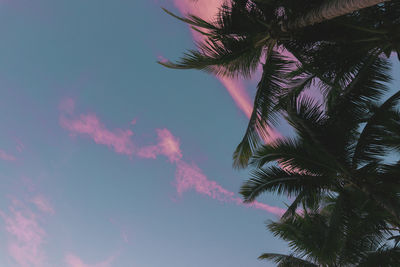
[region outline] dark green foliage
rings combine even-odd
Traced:
[[[240,191],[246,201],[250,202],[266,191],[296,197],[280,221],[269,224],[269,229],[277,236],[287,241],[293,250],[293,254],[289,256],[270,254],[264,254],[262,258],[275,261],[280,266],[315,264],[317,266],[398,266],[400,251],[397,247],[399,239],[393,231],[400,231],[400,161],[393,163],[386,163],[384,158],[390,151],[395,159],[400,160],[399,142],[400,138],[399,125],[400,121],[399,110],[400,90],[383,102],[380,101],[387,89],[384,84],[390,80],[387,74],[389,69],[386,60],[378,57],[371,57],[361,68],[357,75],[343,87],[342,92],[330,104],[323,107],[308,97],[292,98],[287,101],[286,119],[298,133],[296,139],[283,139],[271,144],[264,145],[256,150],[249,163],[255,168],[250,179],[244,183]]]
[[[181,69],[201,69],[218,75],[251,77],[259,64],[263,62],[263,73],[254,103],[254,110],[244,137],[234,153],[234,166],[240,168],[246,167],[251,154],[265,141],[266,129],[276,118],[276,114],[286,110],[287,99],[299,95],[312,84],[317,85],[325,94],[326,105],[330,106],[338,96],[345,94],[354,97],[353,86],[347,87],[350,82],[368,73],[368,68],[380,68],[380,63],[375,61],[374,58],[392,53],[397,53],[400,49],[400,1],[391,1],[311,26],[284,32],[282,28],[287,22],[303,15],[321,4],[320,0],[295,1],[291,0],[231,0],[229,5],[223,5],[214,20],[206,21],[198,17],[189,15],[185,18],[180,18],[167,11],[170,14],[189,24],[203,36],[203,40],[197,42],[197,50],[189,50],[178,63],[160,62],[163,66]],[[294,66],[290,60],[272,51],[288,51],[297,62],[298,68],[293,71],[287,71]],[[349,88],[346,93],[341,90],[345,87]],[[370,66],[371,60],[376,65]]]
[[[274,260],[280,266],[311,266],[397,266],[400,255],[400,251],[395,244],[391,243],[391,234],[390,227],[385,220],[385,214],[373,201],[367,200],[357,193],[346,191],[335,197],[326,197],[319,206],[312,209],[304,209],[303,214],[296,214],[287,219],[282,219],[278,222],[269,222],[268,227],[273,234],[289,242],[294,253],[288,256],[268,253],[261,255],[260,259]]]
[[[188,51],[178,62],[159,63],[167,67],[182,69],[201,69],[217,75],[250,77],[262,63],[262,75],[257,87],[253,111],[244,136],[234,153],[234,166],[240,168],[250,165],[253,169],[250,179],[243,184],[240,191],[246,202],[252,202],[261,194],[267,192],[295,198],[279,222],[270,222],[268,228],[275,235],[289,242],[292,251],[291,255],[264,253],[259,258],[273,261],[280,266],[400,266],[400,148],[400,113],[399,109],[400,91],[382,102],[382,98],[387,92],[387,83],[391,81],[389,74],[390,68],[387,58],[394,52],[400,58],[400,1],[392,0],[317,24],[301,28],[285,26],[322,5],[322,0],[231,0],[229,5],[223,6],[214,20],[206,21],[191,15],[181,18],[166,12],[189,24],[204,37],[197,44],[197,49]],[[282,115],[297,133],[296,139],[282,138],[269,144],[262,144],[268,136],[268,127],[273,127]],[[324,97],[323,103],[318,103],[303,93],[311,87],[317,87]],[[396,160],[395,164],[384,162],[389,152]]]
[[[234,152],[234,166],[239,167],[246,167],[253,151],[262,144],[263,140],[267,138],[268,134],[266,127],[270,125],[270,122],[277,122],[277,113],[274,108],[281,94],[282,85],[285,82],[284,77],[289,71],[290,62],[282,56],[272,50],[268,56],[267,61],[263,66],[263,73],[260,81],[257,87],[258,89],[254,101],[254,106],[247,129],[243,138],[243,139]]]

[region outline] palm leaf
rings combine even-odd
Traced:
[[[392,248],[386,248],[382,249],[372,252],[368,253],[366,257],[356,266],[360,267],[380,266],[391,267],[396,267],[399,265],[400,259],[400,248],[396,247]]]
[[[258,84],[253,109],[245,135],[233,154],[233,166],[239,168],[247,167],[249,160],[253,153],[268,137],[268,133],[267,126],[272,122],[277,122],[277,114],[274,108],[278,98],[282,90],[283,78],[288,71],[288,67],[291,62],[281,55],[272,50],[263,66],[263,72],[261,80]]]
[[[243,184],[240,191],[244,198],[245,202],[251,202],[262,193],[267,192],[274,192],[278,194],[287,194],[289,197],[298,194],[303,191],[309,191],[311,194],[325,190],[327,186],[330,182],[329,178],[323,176],[311,175],[295,173],[291,173],[280,168],[274,167],[273,166],[268,168],[254,170],[251,175],[252,178]]]
[[[283,267],[317,267],[319,266],[309,261],[299,258],[296,257],[292,255],[288,255],[272,253],[265,253],[258,257],[258,259],[263,260],[268,260],[273,261],[279,265],[276,266]]]
[[[240,75],[248,78],[255,71],[258,66],[263,53],[262,47],[253,47],[258,40],[246,37],[227,37],[220,40],[216,40],[209,38],[202,42],[197,43],[197,50],[189,50],[178,62],[174,63],[169,61],[157,63],[169,68],[180,69],[197,69],[212,73],[218,76],[227,76],[234,77]]]
[[[395,130],[390,132],[390,124],[400,122],[400,117],[398,113],[393,110],[400,100],[400,91],[393,95],[377,108],[373,110],[373,113],[368,120],[359,137],[358,140],[353,157],[353,165],[356,166],[360,163],[375,160],[377,156],[384,156],[388,151],[387,144],[387,140],[396,147],[400,143],[392,141],[395,140],[399,141],[399,132]]]

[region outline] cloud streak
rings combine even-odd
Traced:
[[[32,198],[27,202],[11,197],[11,202],[6,211],[0,209],[0,217],[4,222],[4,228],[7,234],[6,244],[9,256],[14,260],[17,266],[22,267],[45,267],[50,266],[44,246],[46,243],[47,234],[42,225],[43,220],[47,218],[43,215],[55,214],[55,211],[52,205],[46,197],[40,194]],[[84,263],[79,257],[71,253],[66,253],[64,260],[67,267],[110,267],[116,258],[117,253],[100,262],[93,264]],[[36,209],[31,209],[32,206],[36,207]],[[30,202],[32,205],[28,205]]]
[[[105,145],[113,149],[117,154],[131,155],[133,154],[134,148],[130,138],[133,134],[132,130],[128,130],[116,129],[112,131],[108,130],[99,120],[96,115],[92,114],[82,114],[78,118],[70,119],[65,116],[60,116],[60,123],[62,127],[68,130],[73,134],[84,134],[89,136],[95,143]]]
[[[47,198],[46,198],[42,195],[37,195],[31,199],[31,201],[41,212],[49,214],[53,214],[55,213],[54,209],[52,205],[48,200]]]
[[[137,152],[137,156],[144,158],[150,158],[155,159],[159,155],[163,155],[167,157],[171,163],[179,161],[182,157],[182,153],[180,149],[180,143],[178,139],[172,135],[170,131],[166,129],[156,129],[158,137],[158,144],[144,147],[140,148]]]
[[[244,85],[241,81],[232,79],[232,78],[223,77],[219,77],[220,82],[223,84],[235,102],[236,104],[249,119],[251,115],[253,108],[250,98],[247,93]]]
[[[17,159],[12,155],[7,153],[3,150],[0,149],[0,159],[7,161],[14,161]]]
[[[20,267],[41,267],[46,266],[46,256],[42,246],[45,242],[46,232],[39,224],[38,219],[38,215],[28,208],[21,202],[15,199],[14,199],[9,207],[8,213],[0,211],[0,215],[3,219],[5,223],[5,228],[9,236],[7,248],[10,255]]]
[[[128,156],[136,156],[141,158],[154,159],[161,155],[166,157],[170,163],[176,165],[175,180],[174,185],[175,185],[178,195],[182,195],[186,191],[193,190],[198,193],[212,198],[222,202],[227,202],[263,210],[279,216],[283,214],[284,210],[280,208],[257,202],[250,204],[244,204],[240,198],[214,181],[210,180],[201,170],[197,165],[188,163],[184,161],[179,139],[172,134],[168,129],[156,129],[157,135],[157,141],[155,145],[139,146],[132,141],[132,131],[120,129],[110,130],[102,123],[96,115],[92,114],[75,116],[72,114],[67,115],[62,113],[60,117],[60,125],[67,130],[73,135],[81,134],[90,137],[95,143],[108,146],[114,150],[117,154],[124,154]],[[40,206],[46,206],[40,201],[36,201]]]
[[[200,17],[206,20],[213,20],[219,8],[225,1],[219,0],[201,0],[197,1],[189,0],[175,0],[174,3],[175,5],[182,14],[192,14]],[[244,85],[241,81],[234,79],[226,77],[217,77],[227,90],[240,110],[249,118],[252,112],[252,103],[247,93]],[[192,35],[194,40],[201,42],[204,37],[199,33],[197,31],[191,30]]]
[[[177,167],[175,177],[175,185],[177,189],[178,194],[181,195],[186,191],[193,189],[198,193],[205,195],[218,200],[222,202],[235,203],[235,204],[253,208],[263,210],[278,216],[281,216],[285,211],[284,209],[255,201],[249,204],[243,203],[242,198],[236,197],[234,193],[224,188],[216,182],[208,179],[206,175],[204,175],[197,165],[193,164],[188,164],[182,161],[177,164]]]
[[[83,262],[83,260],[74,254],[72,253],[67,253],[65,257],[65,261],[68,267],[110,267],[115,258],[115,256],[111,256],[105,260],[101,262],[94,264],[87,264]]]
[[[206,20],[213,20],[222,4],[224,4],[224,0],[200,0],[196,1],[190,0],[174,0],[174,4],[182,14],[192,14],[200,17]],[[230,95],[239,109],[244,113],[247,118],[250,118],[253,108],[253,104],[250,97],[247,92],[245,86],[241,80],[224,77],[217,77],[227,90]],[[272,128],[267,127],[268,136],[263,136],[265,143],[271,143],[283,136],[278,132]],[[195,41],[200,42],[205,38],[199,33],[191,29],[192,36]]]

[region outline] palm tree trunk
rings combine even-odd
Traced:
[[[282,30],[284,31],[293,30],[309,26],[347,14],[348,14],[361,9],[373,6],[380,3],[391,0],[324,0],[323,4],[319,7],[309,12],[303,16],[297,19],[290,21],[285,25],[283,25]]]

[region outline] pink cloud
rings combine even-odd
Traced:
[[[196,15],[204,19],[209,20],[213,19],[217,12],[219,7],[226,1],[222,0],[199,0],[195,1],[191,0],[174,0],[174,2],[175,6],[179,9],[182,14],[188,14],[188,13]]]
[[[249,119],[252,113],[253,108],[253,104],[251,102],[250,98],[247,93],[244,85],[242,81],[235,79],[224,77],[217,77],[220,81],[225,87],[233,99],[236,104]],[[261,136],[265,143],[272,143],[278,139],[282,138],[282,136],[276,129],[266,126],[266,131],[267,135],[261,135]]]
[[[69,119],[62,115],[60,118],[60,125],[74,134],[85,134],[92,138],[98,144],[106,145],[113,148],[116,153],[128,155],[129,156],[134,155],[143,158],[148,158],[155,159],[160,155],[166,156],[170,162],[176,165],[175,182],[177,192],[180,196],[184,192],[193,189],[199,193],[220,201],[233,203],[264,210],[280,216],[284,211],[282,209],[257,202],[250,204],[243,204],[240,198],[236,197],[234,193],[224,188],[216,182],[208,179],[195,164],[190,165],[182,160],[183,156],[180,146],[180,141],[167,129],[156,129],[157,135],[157,144],[141,147],[133,144],[131,139],[132,133],[130,130],[110,130],[105,127],[95,115],[90,114],[88,115],[81,115],[77,118],[73,119]],[[40,205],[45,206],[41,201],[35,201]]]
[[[192,14],[200,17],[206,20],[213,20],[219,9],[224,2],[223,0],[200,0],[196,1],[190,0],[175,0],[174,3],[179,10],[182,14]],[[238,107],[243,111],[245,115],[249,118],[252,112],[253,105],[246,91],[245,87],[242,82],[236,79],[225,77],[217,77],[220,81],[225,87],[235,102]],[[203,36],[196,31],[191,30],[192,35],[195,40],[200,42],[203,40]]]
[[[223,84],[237,105],[248,118],[250,118],[253,108],[250,98],[247,93],[245,87],[241,81],[225,77],[219,77],[220,82]]]
[[[192,14],[200,17],[207,20],[212,20],[217,13],[219,8],[224,2],[223,0],[200,0],[196,1],[190,0],[175,0],[174,3],[179,10],[182,14]],[[241,81],[235,79],[224,77],[219,77],[220,82],[223,84],[235,102],[238,107],[242,110],[247,117],[250,117],[252,110],[252,103],[246,91],[245,87]],[[196,31],[192,30],[191,31],[194,39],[199,42],[203,40],[203,36]]]
[[[278,207],[271,206],[266,204],[255,201],[249,204],[243,203],[240,197],[235,197],[234,193],[224,188],[216,182],[209,180],[195,164],[190,165],[182,161],[178,162],[175,177],[175,184],[177,191],[180,195],[184,192],[192,189],[201,194],[206,195],[214,199],[224,202],[231,202],[236,204],[263,210],[276,215],[280,216],[286,211]]]
[[[213,20],[217,14],[219,8],[226,1],[222,0],[174,0],[174,4],[183,15],[192,14],[200,17],[206,20]],[[193,38],[197,41],[201,41],[203,37],[199,32],[192,30],[191,31]]]
[[[77,256],[71,253],[68,253],[65,257],[65,261],[68,267],[107,267],[111,266],[112,262],[115,260],[115,256],[111,256],[105,260],[101,262],[94,264],[88,264],[84,263],[82,259],[81,259]]]
[[[12,155],[11,155],[0,149],[0,159],[7,161],[14,161],[17,159]]]
[[[169,60],[164,57],[160,55],[156,57],[158,58],[158,60],[163,63],[167,63],[168,61]]]
[[[190,0],[174,0],[174,4],[183,15],[192,14],[206,20],[213,20],[222,4],[227,3],[222,0],[200,0],[196,1]],[[250,118],[253,108],[253,104],[242,81],[226,77],[217,77],[227,90],[230,95],[239,109],[245,114],[247,118]],[[260,135],[266,144],[272,143],[278,139],[282,138],[282,136],[277,130],[267,126],[266,131],[267,135]],[[191,29],[191,32],[194,40],[201,42],[204,37],[199,33]],[[286,50],[282,49],[277,51],[291,60],[295,60],[294,56]],[[312,93],[315,97],[318,94]],[[258,71],[262,71],[261,67]]]
[[[24,206],[19,200],[13,200],[13,204],[9,208],[9,214],[8,214],[0,210],[0,215],[5,222],[5,229],[9,234],[8,247],[8,251],[11,257],[22,267],[41,267],[46,266],[46,256],[42,246],[44,245],[46,233],[38,222],[38,216],[29,209]]]
[[[112,148],[116,153],[127,155],[132,155],[134,148],[133,144],[130,139],[133,134],[131,130],[116,129],[112,131],[108,130],[99,120],[96,115],[92,114],[81,114],[78,118],[70,119],[62,115],[60,118],[60,122],[61,126],[69,131],[74,134],[85,134],[92,138],[95,143],[105,145]]]
[[[179,161],[182,157],[182,153],[180,149],[180,143],[178,139],[172,135],[170,131],[166,129],[157,129],[158,140],[158,144],[144,147],[140,148],[137,153],[137,156],[145,158],[151,158],[155,159],[159,155],[163,155],[167,157],[171,162],[175,162]]]
[[[192,14],[200,17],[206,20],[213,20],[217,14],[218,10],[225,1],[221,0],[200,0],[196,1],[190,0],[174,0],[174,4],[182,14]],[[231,96],[235,103],[239,108],[246,116],[246,117],[250,118],[253,108],[253,104],[250,98],[242,81],[226,77],[218,77],[219,81],[224,85],[228,92]],[[277,139],[282,137],[282,135],[272,128],[268,127],[267,129],[268,135],[267,137],[263,137],[264,141],[268,143],[272,142]],[[195,40],[199,42],[203,40],[203,35],[199,34],[197,31],[191,30],[192,35]]]
[[[172,135],[170,131],[166,129],[157,129],[157,132],[159,141],[160,153],[163,155],[167,156],[168,158],[171,162],[175,162],[179,161],[182,157],[182,154],[180,148],[180,143],[178,139]]]
[[[147,146],[143,147],[138,150],[137,155],[142,158],[147,158],[156,159],[157,155],[159,155],[159,147],[156,145],[150,145],[152,146]]]
[[[275,206],[271,206],[267,204],[256,201],[255,201],[251,203],[243,203],[242,199],[238,198],[238,200],[237,198],[238,204],[253,208],[263,210],[276,215],[279,217],[280,217],[284,214],[286,210]]]
[[[208,196],[212,198],[217,199],[221,201],[230,201],[234,198],[234,193],[227,190],[214,181],[210,181],[195,164],[188,164],[182,161],[178,162],[175,177],[175,184],[178,194],[182,194],[184,192],[193,189],[197,192]]]
[[[157,129],[158,143],[154,145],[146,146],[136,149],[131,137],[133,136],[133,132],[128,129],[124,130],[120,129],[109,130],[98,118],[95,114],[82,114],[78,117],[68,118],[63,112],[60,117],[60,125],[64,128],[70,131],[71,134],[81,134],[88,135],[95,143],[105,145],[112,148],[116,153],[128,155],[135,155],[144,158],[151,158],[155,159],[158,155],[164,155],[172,162],[176,162],[182,158],[182,154],[180,148],[180,143],[178,139],[172,135],[168,129]]]
[[[37,195],[31,199],[31,202],[42,212],[50,214],[54,214],[55,212],[53,207],[49,201],[42,195]]]

